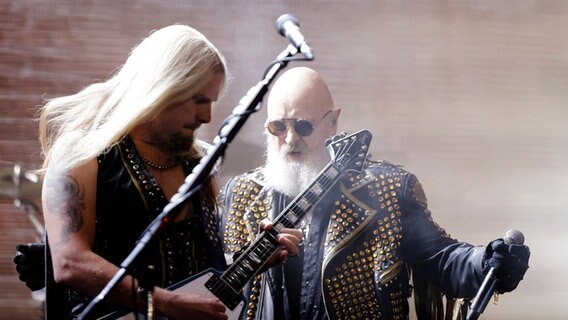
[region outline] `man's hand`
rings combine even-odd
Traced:
[[[276,265],[280,262],[285,263],[288,257],[294,257],[298,255],[299,251],[299,245],[303,238],[303,234],[301,230],[297,229],[283,228],[279,234],[277,239],[280,246],[277,251],[273,254],[265,266],[268,268]],[[267,231],[272,229],[273,225],[271,221],[265,219],[260,222],[260,229],[263,231]]]
[[[170,320],[200,319],[209,320],[224,320],[228,319],[226,312],[226,307],[216,298],[210,298],[192,294],[174,294],[173,298],[166,303],[163,307],[163,314]]]
[[[42,243],[32,243],[28,244],[20,244],[16,246],[17,253],[13,260],[16,265],[16,269],[19,274],[19,279],[25,283],[27,287],[33,291],[41,290],[45,285],[45,245]]]
[[[510,292],[516,288],[529,267],[528,265],[530,254],[529,246],[518,244],[506,244],[503,239],[498,239],[493,241],[487,246],[485,254],[485,261],[487,265],[487,269],[490,267],[495,268],[496,272],[495,275],[499,281],[498,280],[496,291],[500,293]]]

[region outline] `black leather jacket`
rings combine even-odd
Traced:
[[[286,278],[305,277],[305,274],[286,272],[287,267],[274,268],[252,283],[248,295],[249,301],[246,319],[344,319],[353,318],[386,319],[408,319],[408,298],[411,294],[410,273],[414,273],[413,281],[419,318],[442,317],[440,292],[449,297],[473,297],[483,280],[482,264],[484,248],[457,241],[451,237],[433,221],[421,185],[415,176],[397,166],[384,161],[367,163],[365,170],[360,175],[348,175],[341,180],[335,191],[330,193],[334,199],[316,208],[316,214],[328,215],[326,219],[319,220],[327,227],[326,234],[320,240],[323,249],[316,260],[321,266],[317,279],[318,289],[309,293],[306,284],[300,285],[299,292],[287,292]],[[225,187],[225,211],[222,223],[226,251],[236,251],[253,239],[260,221],[279,205],[280,197],[275,191],[265,188],[261,168],[232,179]],[[292,314],[297,307],[289,303],[299,294],[301,301],[312,301],[307,308],[301,307],[300,314]],[[304,257],[311,250],[304,245]],[[309,229],[314,230],[318,227],[311,225]]]

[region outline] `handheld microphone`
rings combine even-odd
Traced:
[[[469,320],[476,320],[485,309],[491,297],[495,291],[496,286],[498,282],[498,278],[495,276],[496,268],[491,267],[489,271],[485,277],[483,282],[475,298],[474,299],[469,312],[466,319]],[[521,245],[524,244],[525,239],[523,234],[520,231],[513,229],[507,231],[503,239],[506,245],[517,244]]]
[[[300,52],[309,60],[315,59],[313,53],[311,49],[307,43],[299,28],[299,24],[298,20],[295,15],[289,14],[282,14],[276,21],[276,28],[279,33],[283,36],[287,38],[296,49]]]

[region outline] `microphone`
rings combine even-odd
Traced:
[[[295,15],[289,14],[282,14],[276,21],[276,28],[279,33],[283,36],[287,38],[296,49],[300,52],[309,60],[315,59],[313,53],[311,49],[305,40],[299,28],[299,24],[298,20]]]
[[[469,312],[466,319],[469,320],[476,320],[485,309],[489,301],[495,290],[498,280],[495,274],[497,268],[491,267],[489,271],[485,277],[483,282],[474,299]],[[524,244],[525,239],[523,234],[520,231],[513,229],[507,231],[503,239],[506,245],[517,244],[521,245]]]

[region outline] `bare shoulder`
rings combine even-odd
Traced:
[[[96,183],[98,168],[97,158],[88,161],[82,165],[68,171],[62,171],[57,169],[57,166],[47,168],[44,179],[42,193],[44,196],[44,201],[46,196],[48,197],[53,196],[54,193],[59,194],[63,193],[65,194],[77,192],[76,189],[84,189],[90,186],[94,181]]]

